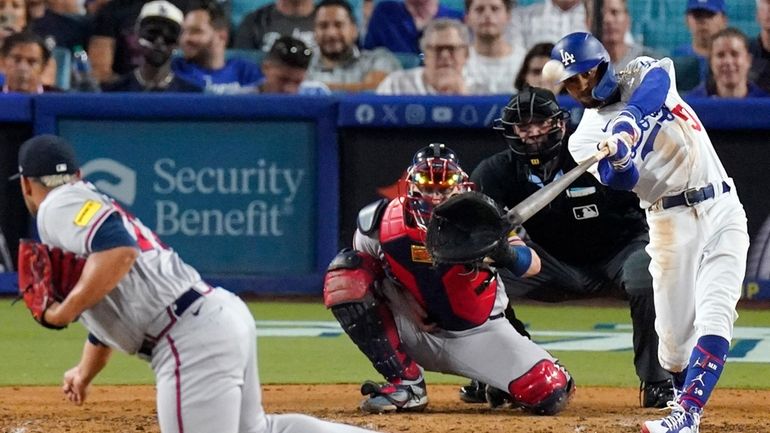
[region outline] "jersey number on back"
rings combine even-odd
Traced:
[[[132,214],[121,207],[117,202],[113,201],[114,206],[125,222],[129,224],[133,230],[133,234],[136,239],[139,249],[143,252],[149,251],[155,249],[169,249],[158,237],[154,232],[145,226]]]

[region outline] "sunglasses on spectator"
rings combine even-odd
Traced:
[[[178,40],[180,33],[179,29],[175,25],[159,22],[152,22],[148,23],[142,23],[139,29],[139,38],[154,43],[158,37],[161,37],[166,45],[175,44]]]

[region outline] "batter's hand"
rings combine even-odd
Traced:
[[[427,313],[423,307],[414,297],[412,294],[405,290],[403,292],[403,297],[406,304],[408,314],[411,321],[417,325],[420,330],[430,333],[436,331],[439,327],[434,323],[427,321],[428,317]]]
[[[72,368],[64,373],[63,384],[62,389],[66,397],[72,402],[77,405],[82,405],[86,400],[89,384],[84,379],[78,366]]]
[[[614,170],[623,172],[632,164],[631,159],[631,154],[630,149],[633,144],[633,139],[627,132],[620,132],[611,136],[597,145],[598,150],[607,149],[607,158],[610,162]]]

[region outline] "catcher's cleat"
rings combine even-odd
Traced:
[[[403,382],[397,385],[388,383],[381,385],[371,381],[367,381],[362,385],[361,390],[362,395],[369,395],[367,399],[363,400],[360,407],[362,411],[370,413],[383,413],[413,411],[422,411],[426,408],[428,401],[426,387],[424,380],[414,383],[409,383]]]
[[[472,380],[469,384],[461,387],[459,392],[460,400],[467,403],[476,404],[485,403],[487,402],[486,395],[486,384],[483,383],[476,380]]]
[[[500,389],[494,387],[490,385],[486,385],[485,390],[485,395],[488,406],[492,409],[499,409],[517,407],[513,402],[513,400],[509,393]]]
[[[697,408],[693,408],[687,410],[677,402],[671,401],[667,405],[672,411],[671,415],[659,420],[645,422],[642,427],[642,433],[698,433],[699,429],[701,410]]]
[[[663,381],[646,383],[645,381],[640,384],[640,401],[641,407],[648,408],[666,408],[669,401],[674,401],[674,391],[672,379],[667,379]]]

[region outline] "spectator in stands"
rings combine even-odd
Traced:
[[[513,83],[511,79],[520,69],[526,51],[519,45],[513,45],[506,39],[506,30],[511,17],[512,0],[465,0],[465,21],[473,35],[473,44],[470,48],[469,56],[465,73],[485,86],[485,93],[494,94],[505,94],[509,95],[514,92]]]
[[[256,89],[257,93],[269,93],[315,95],[329,95],[332,91],[323,83],[318,81],[306,80],[307,70],[310,64],[313,52],[303,41],[289,36],[284,36],[277,39],[261,64],[264,76],[263,80],[258,84]]]
[[[470,34],[466,26],[456,19],[440,18],[429,23],[420,41],[420,46],[424,53],[424,67],[415,68],[394,72],[388,75],[377,88],[377,93],[387,95],[420,95],[443,94],[458,95],[483,93],[483,87],[471,77],[466,77],[463,72],[467,61],[470,42]]]
[[[34,7],[35,13],[30,7],[30,28],[44,39],[49,47],[64,47],[72,50],[77,46],[86,47],[90,34],[90,24],[85,17],[74,13],[71,2],[66,2],[46,0],[42,0]]]
[[[511,24],[512,34],[512,42],[522,44],[527,51],[537,43],[546,42],[554,43],[570,32],[586,31],[586,12],[584,4],[579,0],[544,0],[543,2],[532,4],[528,6],[515,8],[512,12]]]
[[[15,33],[20,32],[26,28],[28,22],[27,9],[27,4],[26,0],[3,0],[0,4],[0,44],[7,37]]]
[[[770,0],[757,0],[756,5],[756,19],[760,28],[760,32],[758,36],[750,41],[749,50],[753,58],[750,76],[756,84],[760,86],[764,91],[770,92]]]
[[[200,92],[201,88],[180,78],[174,74],[171,68],[171,57],[178,43],[184,16],[181,10],[166,0],[155,0],[143,6],[138,17],[138,29],[139,43],[142,48],[144,63],[132,71],[122,76],[116,81],[103,86],[103,90],[109,92]]]
[[[144,56],[142,47],[136,42],[140,39],[137,34],[137,17],[147,0],[111,0],[100,9],[93,22],[92,35],[89,41],[87,52],[93,69],[95,78],[103,83],[115,80],[119,76],[130,72],[143,63]],[[182,10],[186,9],[187,0],[168,0],[176,7]]]
[[[278,0],[266,5],[248,14],[241,22],[235,34],[233,47],[241,49],[255,49],[268,52],[274,44],[276,40],[282,36],[291,36],[301,40],[307,45],[311,47],[315,45],[313,37],[314,17],[313,18],[314,6],[313,0]]]
[[[749,97],[766,97],[770,95],[749,80],[749,72],[752,62],[748,40],[744,33],[735,28],[728,27],[713,36],[710,46],[709,57],[710,75],[708,79],[690,92],[687,96],[698,97],[742,98]]]
[[[311,61],[307,78],[324,82],[331,90],[352,92],[374,90],[389,72],[402,69],[399,61],[385,48],[377,48],[373,50],[359,50],[356,46],[358,32],[351,5],[345,0],[323,0],[317,5],[315,13],[315,39],[319,49]]]
[[[554,45],[553,43],[539,43],[534,46],[527,52],[522,65],[515,77],[514,86],[516,92],[521,92],[525,86],[545,88],[557,95],[562,89],[561,83],[553,83],[542,78],[542,70],[546,62],[550,59],[550,55]]]
[[[715,34],[727,27],[726,5],[724,0],[688,0],[686,12],[686,22],[691,34],[692,42],[675,48],[671,52],[672,57],[694,57],[698,59],[700,66],[700,81],[707,79],[708,75],[708,58],[710,42]]]
[[[30,31],[24,31],[7,36],[3,41],[1,52],[2,56],[2,66],[5,73],[5,80],[3,86],[3,93],[23,93],[36,94],[53,91],[58,91],[58,89],[43,84],[43,75],[45,67],[50,58],[51,53],[40,36]]]
[[[406,0],[400,1],[384,0],[377,3],[371,16],[363,45],[365,49],[372,49],[378,47],[384,47],[393,52],[421,54],[419,43],[423,30],[435,18],[450,18],[462,20],[462,12],[454,10],[440,4],[438,0]]]
[[[637,57],[642,56],[658,57],[656,53],[651,49],[635,43],[631,44],[627,42],[626,37],[629,33],[631,26],[631,19],[628,11],[627,0],[603,0],[602,5],[602,22],[601,41],[609,53],[613,65],[616,71],[623,70],[628,63]]]
[[[237,94],[253,89],[263,76],[260,67],[253,62],[238,58],[225,59],[225,55],[229,29],[229,21],[222,6],[214,0],[202,0],[185,14],[180,41],[183,57],[174,58],[171,65],[174,74],[204,89],[206,93],[225,94]]]

